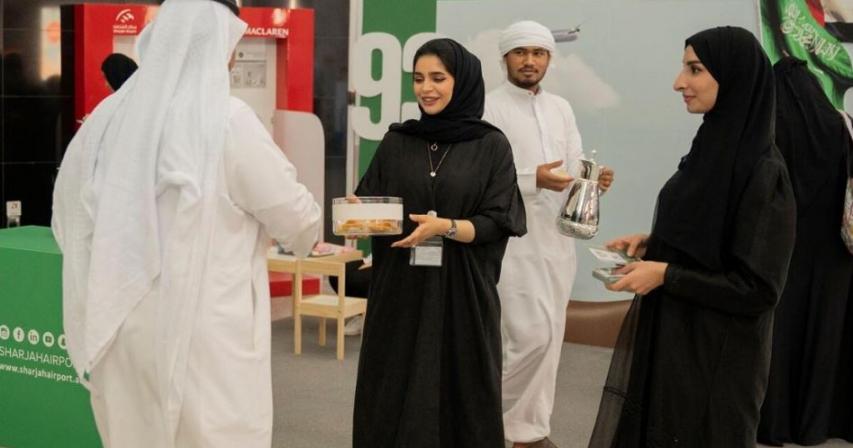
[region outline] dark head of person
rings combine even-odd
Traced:
[[[653,234],[689,255],[696,262],[710,269],[720,269],[723,265],[722,249],[730,237],[734,217],[741,196],[759,159],[773,148],[775,97],[773,72],[771,64],[756,38],[747,30],[736,27],[718,27],[699,32],[685,41],[685,68],[690,63],[687,56],[691,50],[718,85],[716,98],[707,110],[702,110],[703,122],[693,140],[689,153],[682,159],[677,171],[662,189],[659,198],[657,217]],[[677,79],[675,89],[682,92]]]
[[[101,69],[110,87],[113,91],[117,91],[127,80],[137,70],[138,66],[134,60],[124,54],[118,53],[113,53],[103,60]]]
[[[420,77],[430,76],[430,73],[418,73],[418,61],[426,56],[433,56],[438,59],[446,72],[452,77],[453,85],[449,100],[443,108],[433,111],[432,107],[423,108],[425,103],[419,97],[420,119],[391,125],[389,130],[419,137],[431,142],[446,143],[453,143],[478,139],[491,132],[498,131],[495,127],[481,119],[484,111],[485,97],[485,88],[479,59],[457,42],[451,39],[442,38],[429,41],[420,47],[414,55],[415,84]]]

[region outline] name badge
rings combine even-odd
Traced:
[[[422,242],[418,245],[410,249],[410,259],[409,261],[411,266],[442,267],[442,261],[443,239],[437,235]]]

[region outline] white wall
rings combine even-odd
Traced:
[[[624,299],[628,296],[608,292],[590,273],[597,263],[586,248],[623,234],[649,231],[657,192],[674,171],[681,156],[686,154],[702,116],[687,114],[679,95],[672,91],[672,83],[680,68],[684,40],[695,32],[717,25],[737,25],[758,32],[757,3],[747,0],[524,0],[458,1],[438,0],[437,32],[458,40],[481,58],[488,89],[496,87],[504,78],[497,47],[498,31],[516,20],[535,20],[553,29],[566,29],[581,24],[580,38],[574,42],[558,44],[558,52],[544,82],[545,88],[568,99],[574,108],[586,150],[596,149],[598,161],[616,169],[616,181],[612,190],[602,198],[600,235],[590,241],[577,241],[579,266],[572,298],[585,300]]]

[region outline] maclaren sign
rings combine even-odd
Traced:
[[[249,24],[245,36],[266,38],[285,39],[289,37],[289,30],[285,25],[288,18],[288,11],[280,8],[265,8],[265,10],[241,10],[241,18]],[[122,8],[115,16],[112,29],[114,35],[138,35],[145,25],[145,19],[147,15],[145,10],[138,7]],[[156,11],[156,7],[151,7],[152,11]]]
[[[242,8],[240,12],[240,18],[249,25],[244,36],[253,37],[281,39],[287,39],[289,35],[290,26],[289,26],[292,10],[281,8]]]
[[[259,37],[273,38],[278,39],[286,39],[289,33],[287,28],[279,27],[253,27],[249,26],[245,34],[246,36]]]

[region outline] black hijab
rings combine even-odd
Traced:
[[[484,83],[479,59],[460,44],[452,39],[443,38],[428,41],[415,54],[413,67],[421,56],[433,54],[440,59],[454,79],[454,85],[451,100],[442,111],[434,115],[425,114],[421,107],[421,118],[391,125],[389,130],[416,136],[431,142],[446,143],[453,143],[478,139],[498,128],[481,119],[484,111],[485,93]]]
[[[808,69],[805,61],[786,56],[774,65],[777,94],[777,129],[776,142],[786,161],[793,185],[799,212],[802,212],[812,204],[816,194],[826,183],[834,180],[833,169],[842,163],[850,142],[847,129],[842,117],[829,100],[816,79]]]
[[[134,60],[123,54],[119,53],[114,53],[107,56],[102,63],[101,69],[108,83],[113,91],[117,91],[132,74],[137,70],[138,66]]]
[[[681,161],[677,171],[660,191],[657,216],[653,235],[690,256],[698,263],[710,269],[719,270],[723,265],[722,247],[728,238],[739,199],[759,158],[770,150],[773,144],[774,124],[774,84],[772,66],[755,37],[745,29],[734,27],[719,27],[700,32],[687,39],[685,46],[692,46],[697,56],[719,85],[718,97],[712,109],[704,114],[703,122],[694,138],[690,151]]]

